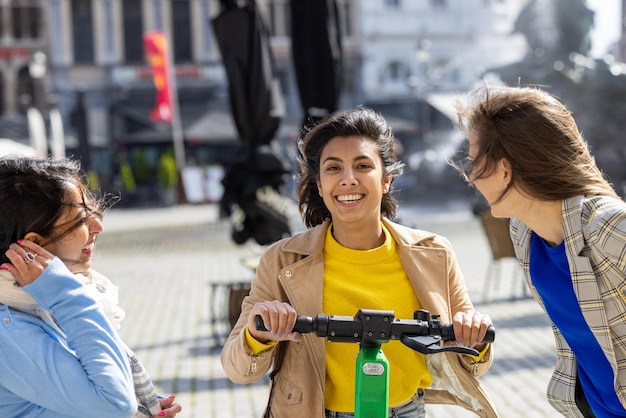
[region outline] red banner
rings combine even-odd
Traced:
[[[154,122],[171,123],[173,118],[173,113],[171,85],[171,79],[168,46],[167,39],[161,31],[152,31],[144,34],[144,44],[147,60],[152,69],[154,82],[156,90],[156,102],[155,107],[151,112],[150,117]]]

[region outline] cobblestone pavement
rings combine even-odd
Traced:
[[[183,406],[182,418],[239,417],[259,417],[266,403],[268,386],[266,378],[254,384],[238,385],[229,381],[222,370],[219,360],[221,345],[229,330],[227,319],[227,294],[220,285],[250,280],[253,274],[243,261],[260,256],[263,248],[250,244],[238,247],[229,239],[229,225],[218,219],[216,205],[181,205],[173,208],[136,210],[114,209],[105,218],[94,266],[120,286],[121,302],[127,314],[121,330],[122,336],[144,362],[160,392],[165,395],[174,394]],[[486,292],[483,286],[492,255],[480,226],[469,210],[462,207],[410,208],[399,214],[404,223],[439,233],[449,238],[455,249],[476,308],[491,315],[497,329],[495,363],[481,381],[504,418],[538,418],[559,416],[545,400],[545,391],[555,358],[552,335],[547,321],[535,302],[523,296],[521,278],[513,261],[501,266],[500,277]],[[427,406],[428,416],[439,418],[476,417],[473,413],[452,406]]]

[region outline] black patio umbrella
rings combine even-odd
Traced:
[[[268,30],[254,0],[247,0],[241,8],[234,0],[221,0],[223,11],[213,20],[212,24],[227,75],[231,111],[242,145],[237,161],[227,168],[223,182],[225,189],[221,204],[222,215],[232,215],[233,223],[232,238],[239,245],[252,238],[262,245],[268,244],[291,234],[288,223],[286,197],[283,193],[289,168],[269,145],[278,130],[284,111],[283,101],[270,47]]]
[[[340,26],[337,7],[335,0],[291,0],[291,24],[292,54],[300,98],[304,114],[302,128],[315,124],[338,109],[341,88],[342,70],[342,55]]]
[[[228,85],[231,109],[238,132],[243,143],[252,146],[270,143],[278,129],[284,112],[283,100],[275,70],[269,40],[269,32],[257,7],[254,0],[247,0],[244,7],[238,7],[234,0],[222,0],[223,10],[212,22],[213,28],[220,50],[229,83]]]

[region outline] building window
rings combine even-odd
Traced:
[[[190,12],[190,0],[174,0],[172,3],[172,43],[173,45],[172,52],[174,63],[191,63],[193,60],[192,45],[192,39],[191,34],[192,28]]]
[[[129,64],[139,64],[143,63],[145,59],[143,47],[143,30],[141,4],[141,0],[123,0],[123,24],[124,52],[125,62]]]
[[[394,61],[389,64],[387,72],[387,79],[391,82],[396,83],[400,82],[401,83],[405,83],[409,75],[410,69],[403,63],[398,61]]]
[[[15,0],[10,3],[6,2],[1,2],[0,9],[0,36],[7,39],[20,40],[35,40],[41,37],[41,32],[43,23],[42,18],[43,13],[41,7],[36,3],[30,0]]]
[[[71,4],[72,28],[73,44],[74,62],[80,64],[94,64],[94,46],[92,14],[92,7],[91,0],[72,0]]]
[[[33,5],[14,5],[11,9],[12,35],[14,39],[36,39],[40,37],[40,31],[42,23],[42,15],[40,7]]]
[[[388,63],[382,70],[379,76],[379,82],[384,86],[401,86],[404,88],[410,75],[410,69],[407,64],[396,60]]]

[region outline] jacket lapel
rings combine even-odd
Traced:
[[[598,280],[593,271],[589,258],[585,255],[581,255],[586,247],[586,243],[583,231],[583,219],[591,218],[582,214],[591,210],[584,205],[584,196],[577,196],[564,200],[562,212],[568,262],[574,290],[584,317],[605,352],[613,352],[608,326],[606,326],[607,320],[605,316],[603,303],[598,285]]]

